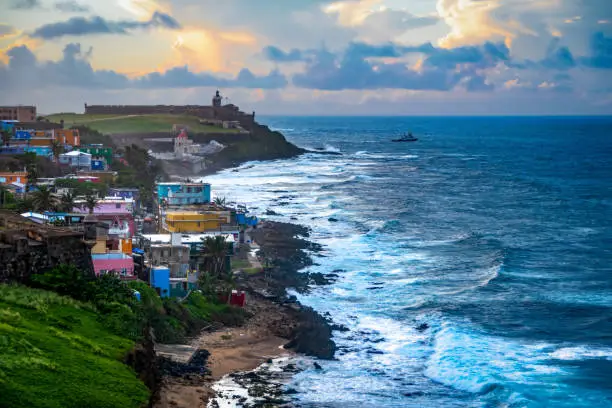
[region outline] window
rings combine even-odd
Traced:
[[[120,203],[116,203],[116,209],[120,209],[121,208],[121,204]]]
[[[122,268],[121,270],[121,274],[122,276],[126,276],[127,274],[127,268]]]
[[[100,270],[99,274],[101,275],[105,275],[109,273],[109,270],[103,269],[101,270]]]

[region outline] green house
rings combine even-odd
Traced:
[[[102,145],[86,145],[78,148],[79,151],[91,154],[93,158],[103,158],[108,165],[112,165],[113,157],[113,149],[109,147],[105,147]]]

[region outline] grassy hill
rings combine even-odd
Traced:
[[[98,408],[114,407],[133,408],[146,406],[149,398],[149,391],[136,375],[122,360],[126,354],[134,345],[133,341],[113,334],[103,326],[90,304],[84,303],[50,292],[17,286],[0,285],[0,407],[65,408],[77,407]]]
[[[65,113],[61,113],[45,116],[50,121],[57,123],[63,119],[66,127],[79,126],[86,126],[105,134],[121,134],[154,132],[171,132],[173,124],[183,124],[189,126],[190,133],[236,133],[237,131],[233,129],[224,129],[220,127],[199,124],[199,118],[193,116],[185,115],[157,114],[159,115],[132,115],[126,116],[106,115]]]

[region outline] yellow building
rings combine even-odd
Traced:
[[[229,224],[231,215],[229,211],[203,211],[201,212],[170,212],[166,213],[163,222],[164,229],[171,233],[175,232],[182,233],[200,233],[208,231],[220,230],[221,226]]]

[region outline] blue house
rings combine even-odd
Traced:
[[[170,269],[166,266],[160,266],[151,268],[150,275],[150,283],[151,287],[155,288],[160,296],[161,297],[170,297]]]
[[[160,204],[165,201],[169,205],[203,204],[210,203],[211,201],[211,186],[207,183],[193,183],[170,182],[166,183],[157,183],[157,191],[158,201]]]

